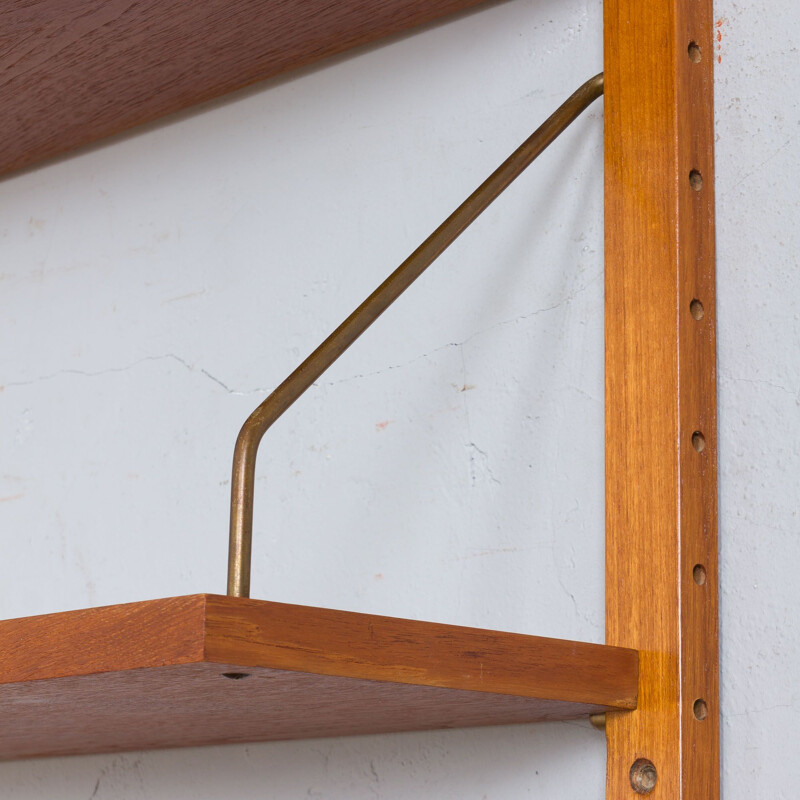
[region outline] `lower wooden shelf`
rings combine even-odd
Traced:
[[[0,622],[0,759],[15,758],[501,724],[578,718],[606,710],[636,707],[639,653],[630,649],[214,595],[194,595]]]

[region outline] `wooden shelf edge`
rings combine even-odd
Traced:
[[[518,723],[583,717],[603,711],[635,708],[638,678],[638,652],[624,648],[214,595],[194,595],[19,619],[0,622],[0,711],[6,724],[0,728],[0,759],[254,741]]]
[[[381,616],[222,596],[206,595],[206,661],[245,663],[270,668],[315,672],[319,674],[593,704],[622,709],[635,709],[638,683],[638,654],[634,649]]]
[[[0,621],[0,684],[104,673],[199,662],[233,664],[324,675],[594,704],[621,709],[635,709],[638,677],[638,651],[626,648],[328,609],[208,594],[198,594]]]

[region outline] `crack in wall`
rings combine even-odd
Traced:
[[[89,378],[101,377],[108,374],[123,373],[149,362],[155,362],[169,360],[181,365],[189,372],[201,374],[230,394],[243,396],[260,393],[265,393],[271,390],[259,387],[245,392],[231,388],[221,380],[204,368],[196,367],[183,358],[173,353],[143,357],[127,365],[119,367],[110,367],[94,371],[74,369],[65,369],[23,381],[13,381],[3,384],[4,389],[30,386],[57,379],[64,376],[75,376]]]
[[[114,366],[92,371],[69,368],[60,370],[23,381],[8,381],[0,389],[19,388],[57,379],[64,376],[74,376],[88,378],[94,378],[116,373],[123,373],[149,362],[172,361],[179,364],[192,373],[199,373],[229,394],[237,396],[266,395],[276,387],[257,387],[246,390],[233,388],[205,368],[196,366],[177,354],[171,353],[143,357],[125,366]],[[522,322],[543,313],[551,312],[567,304],[603,276],[598,276],[557,303],[495,323],[472,334],[460,342],[450,342],[402,363],[387,366],[369,373],[357,373],[347,377],[330,381],[318,381],[311,385],[334,386],[354,381],[378,376],[391,371],[404,368],[450,348],[462,348],[462,366],[463,364],[463,347],[474,340],[496,329]]]
[[[724,381],[734,383],[745,383],[753,385],[762,385],[779,390],[791,396],[800,404],[800,391],[796,392],[780,384],[764,379],[751,379],[734,376],[720,372],[720,378]]]
[[[392,365],[367,373],[359,373],[343,378],[332,381],[325,381],[326,385],[332,386],[356,380],[378,376],[386,372],[406,367],[428,358],[442,351],[453,348],[460,348],[478,338],[496,329],[519,323],[541,314],[553,311],[571,302],[577,297],[602,278],[602,273],[597,276],[555,304],[541,308],[503,320],[481,329],[459,342],[450,342],[413,358],[407,361]]]

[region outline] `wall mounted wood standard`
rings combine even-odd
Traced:
[[[0,118],[0,175],[243,87],[254,82],[434,20],[475,5],[484,0],[370,0],[206,0],[191,2],[176,0],[35,0],[23,3],[3,3],[0,12],[0,88],[3,96],[3,114]]]
[[[716,415],[713,148],[713,74],[712,6],[710,0],[604,0],[605,57],[606,495],[606,642],[638,648],[641,655],[640,703],[635,713],[610,715],[608,722],[608,798],[634,797],[634,787],[665,800],[713,800],[719,796],[719,751],[717,594]]]
[[[53,755],[515,723],[575,718],[611,709],[631,709],[636,703],[638,654],[628,649],[221,596],[196,595],[0,622],[0,759]]]

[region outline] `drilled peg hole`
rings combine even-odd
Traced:
[[[703,184],[703,179],[701,174],[697,169],[692,169],[689,175],[689,181],[691,188],[695,191],[701,191]]]
[[[693,299],[690,304],[690,312],[692,316],[695,320],[701,320],[704,316],[704,307],[701,301],[697,299]]]
[[[705,585],[707,579],[706,570],[704,566],[700,564],[696,564],[693,569],[693,578],[695,583],[699,586]]]
[[[702,58],[702,54],[700,46],[695,42],[693,41],[688,44],[688,55],[690,60],[694,63],[699,63]]]
[[[706,703],[703,699],[696,699],[693,705],[693,712],[695,717],[698,721],[702,721],[706,719],[708,715],[708,707]]]
[[[699,453],[703,452],[706,446],[704,435],[699,431],[695,431],[692,435],[692,444],[695,450]]]
[[[652,792],[657,782],[657,772],[653,763],[647,759],[637,759],[631,767],[629,775],[631,786],[638,794],[646,795]]]
[[[227,678],[233,680],[240,680],[249,677],[250,673],[240,672],[225,672],[227,673],[222,673],[222,677]]]

